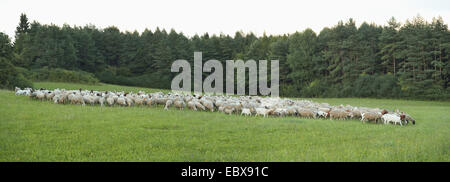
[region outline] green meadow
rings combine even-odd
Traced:
[[[0,90],[0,161],[445,161],[450,162],[450,102],[354,98],[309,99],[318,102],[326,102],[333,105],[347,105],[398,109],[408,112],[416,121],[416,125],[403,126],[362,123],[358,120],[332,121],[325,119],[308,119],[296,117],[263,117],[231,115],[215,112],[170,109],[166,111],[161,107],[109,107],[54,104],[50,101],[36,101],[24,96],[15,96],[13,91]],[[96,85],[88,85],[64,83],[39,82],[34,84],[35,88],[43,88],[52,89],[57,88],[76,89],[113,90],[157,92],[162,90],[104,84]]]

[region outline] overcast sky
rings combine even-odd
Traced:
[[[30,21],[35,20],[43,24],[54,24],[61,25],[65,24],[83,26],[90,23],[100,28],[104,28],[112,25],[116,26],[122,31],[137,31],[141,32],[146,28],[154,30],[158,27],[169,30],[173,28],[178,32],[182,32],[186,35],[202,34],[206,32],[218,34],[222,33],[233,35],[236,31],[251,32],[261,35],[265,32],[269,34],[277,34],[292,33],[296,31],[301,31],[309,27],[318,33],[322,28],[336,25],[339,20],[347,20],[352,17],[358,25],[365,21],[369,23],[373,22],[380,25],[385,25],[388,19],[393,16],[398,20],[402,22],[419,14],[429,22],[434,17],[441,16],[447,25],[450,21],[450,0],[375,0],[371,1],[351,0],[330,1],[320,0],[301,1],[279,0],[268,1],[264,0],[223,0],[219,1],[209,0],[160,0],[156,1],[124,0],[120,1],[108,0],[76,0],[71,1],[53,0],[0,0],[0,31],[13,37],[21,13],[26,13]]]

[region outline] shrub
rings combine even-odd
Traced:
[[[86,72],[82,71],[76,71],[61,69],[60,68],[52,69],[47,68],[35,69],[30,71],[26,71],[21,68],[22,71],[28,72],[29,73],[24,73],[28,78],[34,81],[43,81],[64,82],[78,83],[89,84],[98,84],[99,80],[91,73]]]
[[[5,89],[14,89],[14,87],[18,87],[23,88],[28,87],[32,87],[32,83],[23,76],[9,61],[4,58],[0,58],[0,88]]]

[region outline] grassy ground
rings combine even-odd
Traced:
[[[346,104],[394,109],[398,108],[411,114],[417,121],[417,125],[404,127],[388,125],[363,124],[355,120],[339,121],[305,119],[293,117],[277,118],[248,117],[219,113],[203,112],[186,110],[182,111],[174,110],[165,111],[160,107],[107,107],[71,105],[59,105],[48,102],[33,101],[23,96],[16,96],[10,91],[0,90],[0,161],[450,161],[450,119],[449,115],[450,102],[411,101],[367,99],[311,99],[320,102],[327,102],[331,104]],[[56,83],[35,83],[35,87],[108,90],[119,90],[136,91],[140,88],[105,85],[90,86],[84,85]]]

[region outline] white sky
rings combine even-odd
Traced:
[[[122,31],[137,31],[141,32],[146,28],[154,30],[158,27],[168,30],[172,28],[189,36],[206,33],[205,32],[218,34],[222,33],[232,35],[241,29],[244,33],[253,32],[257,35],[261,35],[265,32],[269,34],[277,34],[292,33],[296,31],[301,31],[308,27],[319,33],[322,28],[336,25],[339,20],[347,21],[351,17],[359,25],[364,21],[381,25],[385,25],[388,19],[393,16],[402,23],[419,14],[429,21],[434,17],[441,16],[447,25],[450,21],[450,0],[416,0],[412,1],[400,0],[378,0],[374,1],[348,0],[334,1],[316,0],[304,1],[274,0],[270,1],[264,0],[223,0],[219,1],[211,0],[159,0],[155,1],[127,0],[118,1],[112,0],[73,0],[69,2],[60,0],[0,0],[0,31],[8,34],[12,39],[21,13],[26,13],[30,22],[35,20],[43,24],[56,24],[60,26],[64,24],[83,26],[90,23],[100,28],[105,28],[112,25],[116,26]]]

